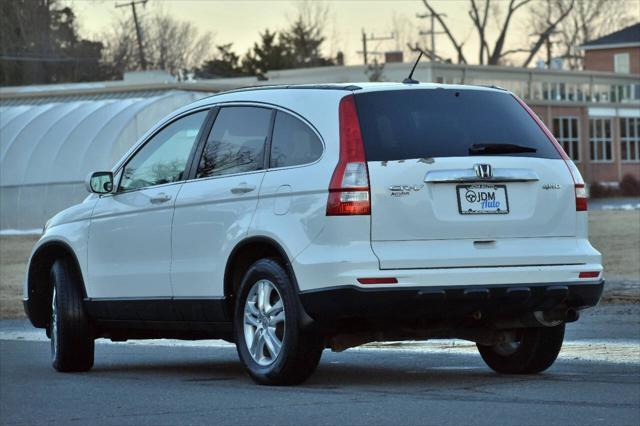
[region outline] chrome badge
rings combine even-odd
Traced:
[[[559,184],[545,184],[541,187],[546,190],[553,189],[560,189],[561,187],[561,185]]]
[[[481,179],[491,179],[493,175],[492,170],[492,166],[489,164],[475,164],[474,167],[475,172],[477,176]]]
[[[409,195],[412,191],[416,192],[421,190],[424,186],[424,184],[419,185],[393,185],[388,188],[391,192],[391,196],[397,197]]]

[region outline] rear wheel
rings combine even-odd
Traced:
[[[87,371],[93,366],[94,358],[94,342],[89,321],[84,310],[82,293],[78,273],[67,259],[58,259],[53,265],[51,271],[52,291],[50,331],[52,364],[55,369],[61,372],[68,372]]]
[[[565,324],[552,327],[526,328],[517,330],[515,341],[492,346],[477,345],[479,351],[486,364],[496,372],[507,374],[533,374],[541,372],[549,368],[555,361],[561,349],[564,337]]]
[[[312,332],[302,330],[299,325],[300,310],[295,290],[287,273],[278,262],[272,259],[263,259],[254,263],[248,270],[243,278],[235,305],[234,328],[238,354],[248,373],[256,383],[268,385],[292,385],[301,383],[314,372],[319,362],[323,348],[323,342],[320,336]]]

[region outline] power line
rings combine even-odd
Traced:
[[[390,36],[377,37],[371,34],[368,38],[363,27],[362,32],[362,46],[363,44],[362,51],[356,52],[363,55],[364,63],[366,66],[368,63],[368,54],[381,54],[381,52],[373,51],[367,51],[367,43],[371,41],[378,41],[391,40],[395,39],[395,34],[391,32]]]
[[[435,21],[436,17],[446,17],[446,14],[432,13],[427,14],[416,14],[416,18],[423,19],[430,18],[430,27],[429,31],[420,31],[418,35],[430,35],[431,43],[431,50],[432,58],[436,58],[435,47],[435,34],[442,34],[446,32],[440,31],[435,31]]]
[[[117,8],[131,6],[132,10],[136,32],[139,50],[139,54],[141,66],[142,70],[146,70],[147,65],[145,59],[143,45],[142,40],[142,36],[136,10],[136,5],[139,4],[145,6],[148,0],[134,0],[128,3],[116,4],[115,7]]]
[[[29,62],[79,62],[83,61],[87,62],[91,61],[92,62],[98,60],[95,58],[67,57],[43,57],[31,56],[9,55],[0,55],[0,60],[8,61]]]

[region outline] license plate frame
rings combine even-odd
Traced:
[[[480,215],[509,214],[510,210],[508,197],[507,186],[505,185],[491,184],[481,184],[456,185],[456,193],[458,205],[458,210],[461,215]],[[466,195],[471,191],[479,197],[475,191],[479,189],[489,189],[493,190],[495,195],[500,190],[504,192],[504,202],[506,205],[506,210],[499,207],[491,210],[463,209],[463,203],[461,199],[461,192],[465,191],[465,205],[472,202]],[[480,201],[492,201],[490,200],[478,200],[473,202],[476,203]],[[470,199],[474,197],[469,194]],[[496,201],[496,196],[494,195],[494,201]]]

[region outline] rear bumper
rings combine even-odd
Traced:
[[[311,318],[321,324],[336,324],[349,320],[409,322],[419,320],[450,320],[467,318],[479,311],[483,319],[494,319],[513,318],[536,311],[546,311],[561,308],[583,309],[597,304],[603,292],[604,280],[591,282],[573,283],[518,284],[511,285],[390,288],[364,288],[352,286],[344,286],[301,292],[299,296],[304,309]]]

